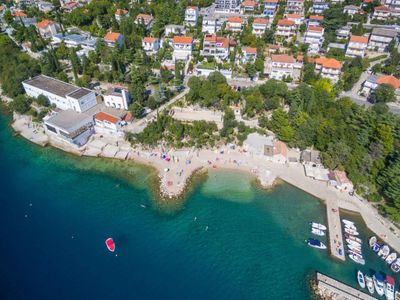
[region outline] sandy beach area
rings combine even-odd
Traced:
[[[168,199],[176,199],[184,196],[187,182],[196,170],[225,169],[249,172],[255,176],[263,187],[270,188],[278,178],[301,189],[325,202],[334,201],[342,209],[361,214],[366,226],[400,254],[400,231],[393,223],[379,215],[376,209],[368,202],[356,196],[350,196],[347,192],[342,192],[324,182],[317,181],[305,176],[304,168],[301,163],[288,163],[284,164],[268,161],[265,157],[249,154],[240,147],[233,148],[223,147],[214,150],[206,149],[199,150],[195,149],[168,149],[161,147],[154,149],[146,149],[142,147],[133,147],[121,136],[105,134],[94,134],[85,146],[77,148],[56,138],[47,136],[42,126],[32,124],[30,117],[15,115],[12,126],[16,132],[32,142],[42,146],[50,145],[71,153],[84,156],[104,157],[124,160],[131,159],[139,163],[149,165],[157,169],[159,174],[161,197],[168,201]]]

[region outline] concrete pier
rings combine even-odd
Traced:
[[[332,278],[320,273],[317,273],[318,288],[317,293],[323,296],[329,297],[330,299],[337,300],[375,300],[377,299],[365,293],[347,285]]]
[[[343,243],[343,239],[341,223],[339,209],[338,200],[332,200],[326,201],[327,214],[328,222],[328,228],[329,240],[330,252],[332,256],[340,260],[345,261],[345,252]]]

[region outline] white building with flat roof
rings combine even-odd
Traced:
[[[217,31],[221,30],[223,22],[219,19],[215,17],[204,17],[202,23],[202,32],[208,34],[215,34]]]
[[[22,82],[24,88],[26,93],[29,97],[37,98],[39,95],[43,95],[47,97],[51,104],[53,104],[60,109],[65,110],[70,109],[77,112],[84,112],[91,108],[97,104],[95,93],[88,89],[79,87],[44,75],[40,75],[30,79],[26,80]]]
[[[103,95],[104,103],[106,106],[118,109],[121,109],[128,110],[128,107],[131,102],[130,96],[128,91],[126,89],[118,87],[113,87],[108,89],[106,93]]]
[[[188,6],[185,11],[185,24],[189,26],[196,26],[199,16],[199,8],[196,6]]]

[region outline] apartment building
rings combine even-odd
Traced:
[[[253,0],[244,0],[241,4],[241,12],[242,14],[249,13],[253,13],[255,10],[257,6],[257,2]]]
[[[364,36],[360,36],[352,35],[346,49],[346,56],[353,57],[354,57],[358,56],[363,57],[366,55],[366,51],[368,46],[368,37]]]
[[[310,26],[322,26],[322,23],[324,19],[324,17],[320,15],[311,15],[307,21],[307,25]]]
[[[216,0],[215,3],[215,11],[219,13],[239,13],[240,11],[240,5],[241,1],[239,0]]]
[[[244,22],[242,18],[241,17],[233,16],[231,17],[229,17],[227,23],[227,29],[233,32],[241,32],[243,27]]]
[[[174,48],[173,55],[173,59],[174,61],[179,60],[185,60],[185,61],[189,59],[191,55],[193,47],[193,38],[188,36],[174,36],[172,43],[173,43],[173,50]]]
[[[110,47],[119,46],[120,46],[123,44],[124,40],[124,36],[121,34],[117,32],[108,32],[104,37],[103,39],[105,44]]]
[[[264,0],[264,9],[263,13],[264,15],[269,17],[272,18],[274,17],[275,13],[277,10],[278,4],[278,0]]]
[[[324,1],[314,1],[311,8],[312,13],[317,14],[323,14],[324,11],[329,8],[329,3]]]
[[[242,61],[244,64],[248,63],[252,63],[256,60],[257,56],[257,48],[249,47],[247,47],[242,49]]]
[[[286,6],[285,13],[290,13],[304,15],[304,0],[287,0]]]
[[[149,37],[144,37],[142,41],[142,47],[145,52],[153,53],[157,52],[160,48],[160,40],[159,38]]]
[[[374,8],[374,11],[372,17],[373,19],[382,20],[388,20],[391,16],[392,11],[391,10],[389,7],[385,6],[381,5],[383,6],[378,6]]]
[[[210,16],[206,16],[208,17],[204,17],[202,23],[202,32],[205,33],[210,34],[214,34],[220,30],[221,30],[223,22],[218,18]]]
[[[218,37],[215,35],[206,35],[204,39],[203,46],[203,51],[202,49],[201,55],[206,56],[211,56],[217,59],[224,60],[226,60],[229,56],[229,50],[230,52],[229,43],[229,39],[224,37]]]
[[[188,26],[195,26],[197,23],[199,16],[199,8],[196,6],[190,6],[186,8],[185,13],[185,24]]]
[[[285,19],[282,19],[278,21],[275,35],[286,39],[290,39],[292,37],[296,35],[296,29],[297,29],[296,25],[294,21]]]
[[[304,17],[302,15],[296,14],[285,14],[285,18],[288,20],[295,22],[295,23],[297,26],[301,25],[304,21]]]
[[[309,45],[308,52],[312,54],[318,54],[323,43],[324,39],[323,34],[324,36],[324,29],[323,27],[315,26],[308,26],[308,27],[304,35],[303,41],[304,43]]]
[[[110,87],[103,96],[104,102],[106,106],[118,109],[128,110],[128,107],[131,102],[130,96],[128,91],[126,89],[119,87]]]
[[[320,73],[320,75],[324,78],[330,79],[333,83],[336,83],[339,79],[341,72],[342,65],[341,64],[337,59],[331,58],[320,57],[315,59],[315,70]]]
[[[269,25],[269,20],[266,18],[255,18],[252,25],[252,33],[258,37],[262,36],[268,27]]]
[[[271,59],[269,63],[269,70],[270,78],[280,80],[284,77],[288,77],[289,76],[293,78],[294,76],[294,70],[295,60],[293,56],[289,56],[289,55],[284,54],[282,55],[272,55]]]
[[[398,43],[397,32],[394,30],[379,28],[374,28],[371,33],[368,44],[368,49],[369,49],[380,52],[387,52],[388,50],[389,44],[394,40],[397,45]]]
[[[40,35],[44,38],[50,38],[57,34],[59,28],[58,24],[53,21],[49,20],[43,20],[40,22],[36,23],[36,27],[39,32]]]

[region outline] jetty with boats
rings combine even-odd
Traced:
[[[330,252],[332,256],[342,261],[346,261],[343,243],[343,238],[340,217],[338,201],[334,200],[335,201],[326,201],[327,216],[328,222],[329,240]]]
[[[336,300],[348,299],[351,300],[376,300],[376,298],[371,296],[352,287],[321,273],[317,272],[317,286],[316,293],[322,297],[329,297],[329,299]]]

